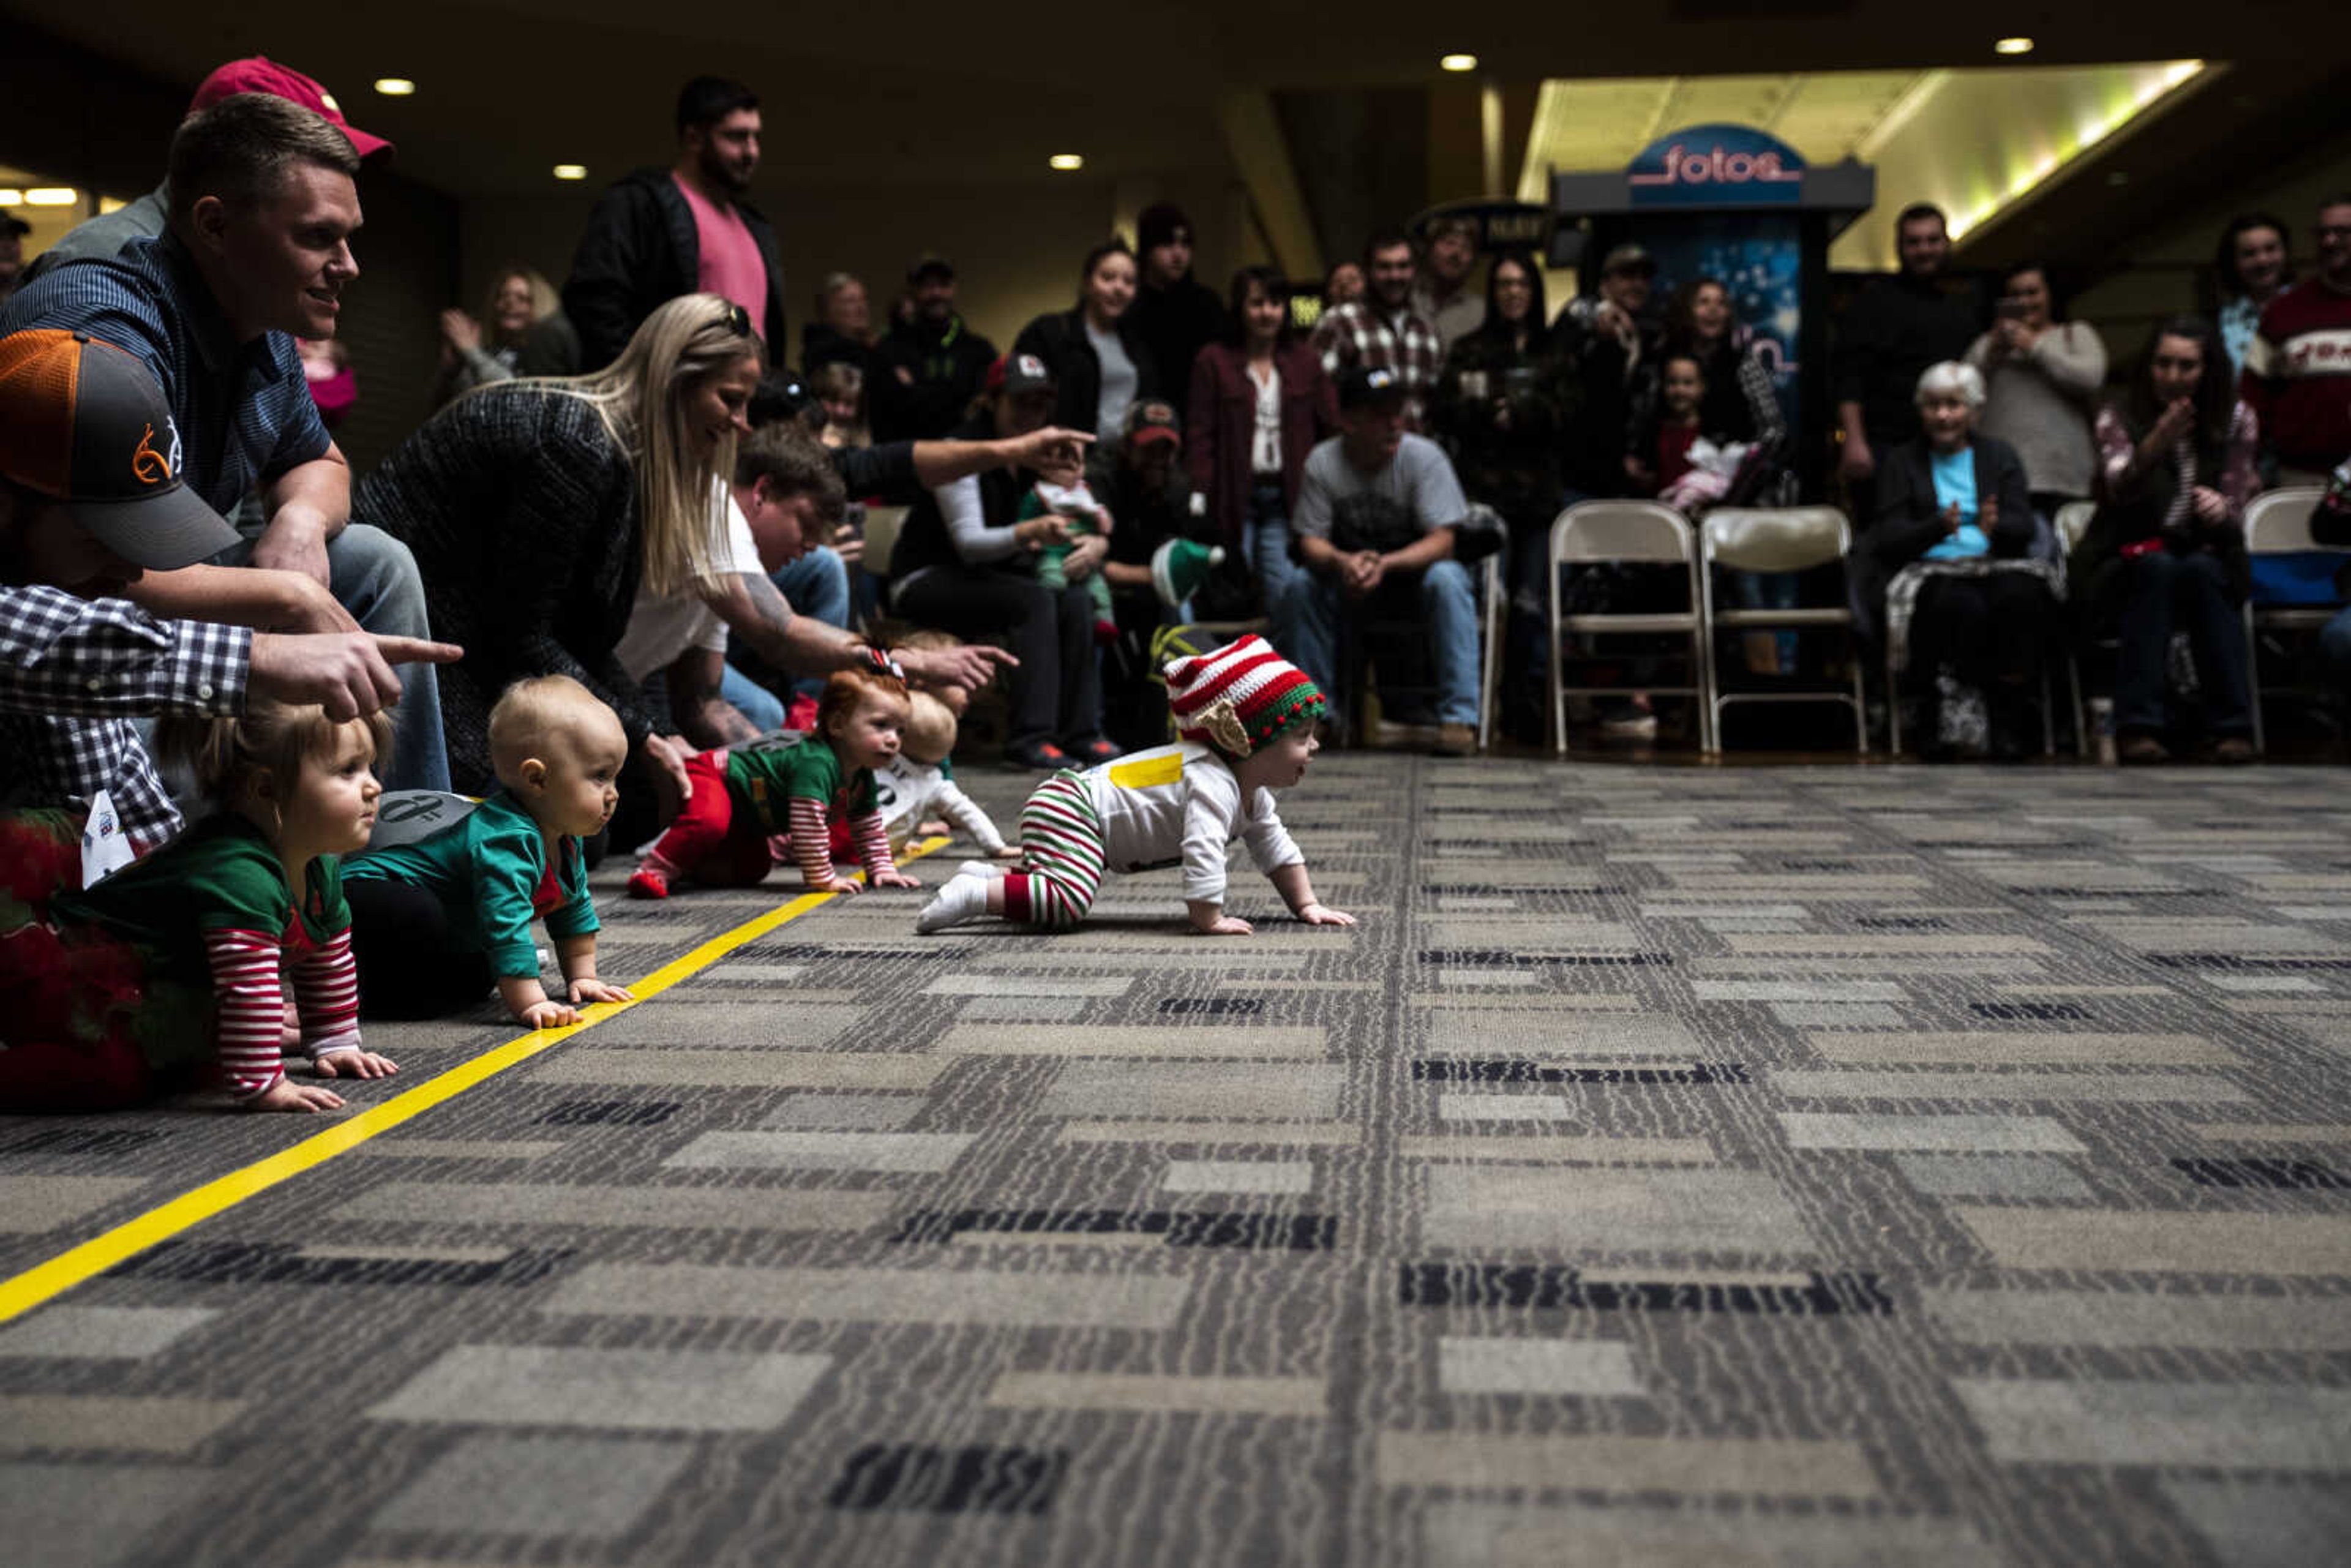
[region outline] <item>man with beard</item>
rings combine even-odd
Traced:
[[[1349,370],[1393,371],[1405,394],[1405,430],[1419,431],[1426,400],[1436,388],[1444,353],[1436,329],[1412,307],[1416,263],[1410,240],[1398,229],[1374,233],[1365,243],[1363,266],[1369,285],[1364,297],[1324,313],[1309,341],[1335,383]]]
[[[759,162],[761,122],[758,98],[747,86],[723,78],[699,76],[682,88],[675,110],[679,153],[672,169],[640,168],[608,188],[597,203],[577,249],[563,296],[565,310],[580,334],[583,370],[593,371],[615,360],[645,317],[667,300],[685,293],[714,292],[742,306],[778,364],[789,358],[780,259],[773,229],[744,199]]]
[[[908,269],[908,286],[916,307],[914,319],[894,325],[874,350],[867,383],[869,417],[876,442],[937,441],[963,423],[998,352],[991,341],[973,331],[956,308],[956,273],[940,256],[925,254]]]

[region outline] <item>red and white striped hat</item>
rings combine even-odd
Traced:
[[[1283,659],[1259,637],[1250,633],[1208,653],[1167,663],[1165,674],[1179,736],[1185,740],[1213,746],[1241,758],[1301,720],[1311,722],[1327,716],[1327,703],[1318,687],[1301,670]]]

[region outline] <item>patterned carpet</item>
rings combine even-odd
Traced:
[[[2308,1563],[2341,1560],[2351,1518],[2351,789],[2339,770],[1635,769],[1327,757],[1283,812],[1354,933],[1297,928],[1254,875],[1235,881],[1254,939],[1182,936],[1173,873],[1113,882],[1094,924],[1058,939],[982,927],[916,938],[912,893],[832,901],[601,1025],[0,1326],[0,1562],[45,1564],[1389,1564]],[[319,1123],[167,1110],[98,1121],[0,1121],[0,1274],[8,1275],[321,1129]],[[611,908],[606,973],[636,976],[789,897],[782,888]],[[375,1030],[409,1071],[354,1097],[373,1104],[513,1037],[487,1010],[470,1023]],[[974,790],[1008,823],[1020,780],[979,774]]]

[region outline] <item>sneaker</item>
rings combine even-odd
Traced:
[[[1633,708],[1604,719],[1599,727],[1602,737],[1613,740],[1653,740],[1657,737],[1658,722],[1654,712]]]
[[[1078,765],[1088,767],[1097,766],[1114,760],[1124,754],[1123,749],[1106,738],[1096,737],[1070,748]]]
[[[917,915],[916,927],[919,934],[933,934],[987,914],[987,894],[992,879],[960,871]]]
[[[2119,762],[2127,765],[2150,765],[2168,762],[2171,755],[2159,739],[2151,735],[2139,734],[2124,737],[2119,744],[2117,754]]]
[[[2220,738],[2215,747],[2213,756],[2216,762],[2226,765],[2243,765],[2252,763],[2257,758],[2249,737],[2231,735]]]
[[[1050,742],[1038,741],[1008,746],[1004,757],[1008,766],[1032,770],[1055,771],[1071,767],[1071,759],[1068,754]]]
[[[630,897],[646,899],[666,899],[671,894],[665,875],[654,868],[641,866],[631,876],[627,884],[627,893]]]
[[[1478,748],[1476,727],[1465,723],[1445,723],[1438,726],[1438,734],[1432,754],[1441,758],[1461,758],[1474,755]]]

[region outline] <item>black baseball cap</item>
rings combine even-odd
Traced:
[[[1132,404],[1123,423],[1123,439],[1136,445],[1162,443],[1181,444],[1181,421],[1171,402],[1162,399],[1145,398]]]
[[[1354,366],[1343,371],[1338,380],[1338,401],[1343,410],[1378,406],[1384,407],[1401,406],[1408,393],[1402,376],[1392,368]]]
[[[0,230],[20,239],[31,232],[31,225],[26,221],[12,213],[0,212]]]
[[[1000,392],[1014,395],[1055,387],[1055,380],[1051,371],[1040,359],[1031,353],[1000,357],[992,363],[985,377],[984,390],[991,393]]]
[[[61,329],[16,332],[0,340],[0,478],[63,504],[75,521],[115,554],[143,570],[170,570],[203,561],[239,541],[238,533],[183,483],[181,434],[158,386],[141,361],[120,348]]]
[[[937,254],[926,253],[915,260],[909,267],[907,277],[909,284],[918,284],[932,277],[951,282],[956,277],[956,270],[950,263]]]

